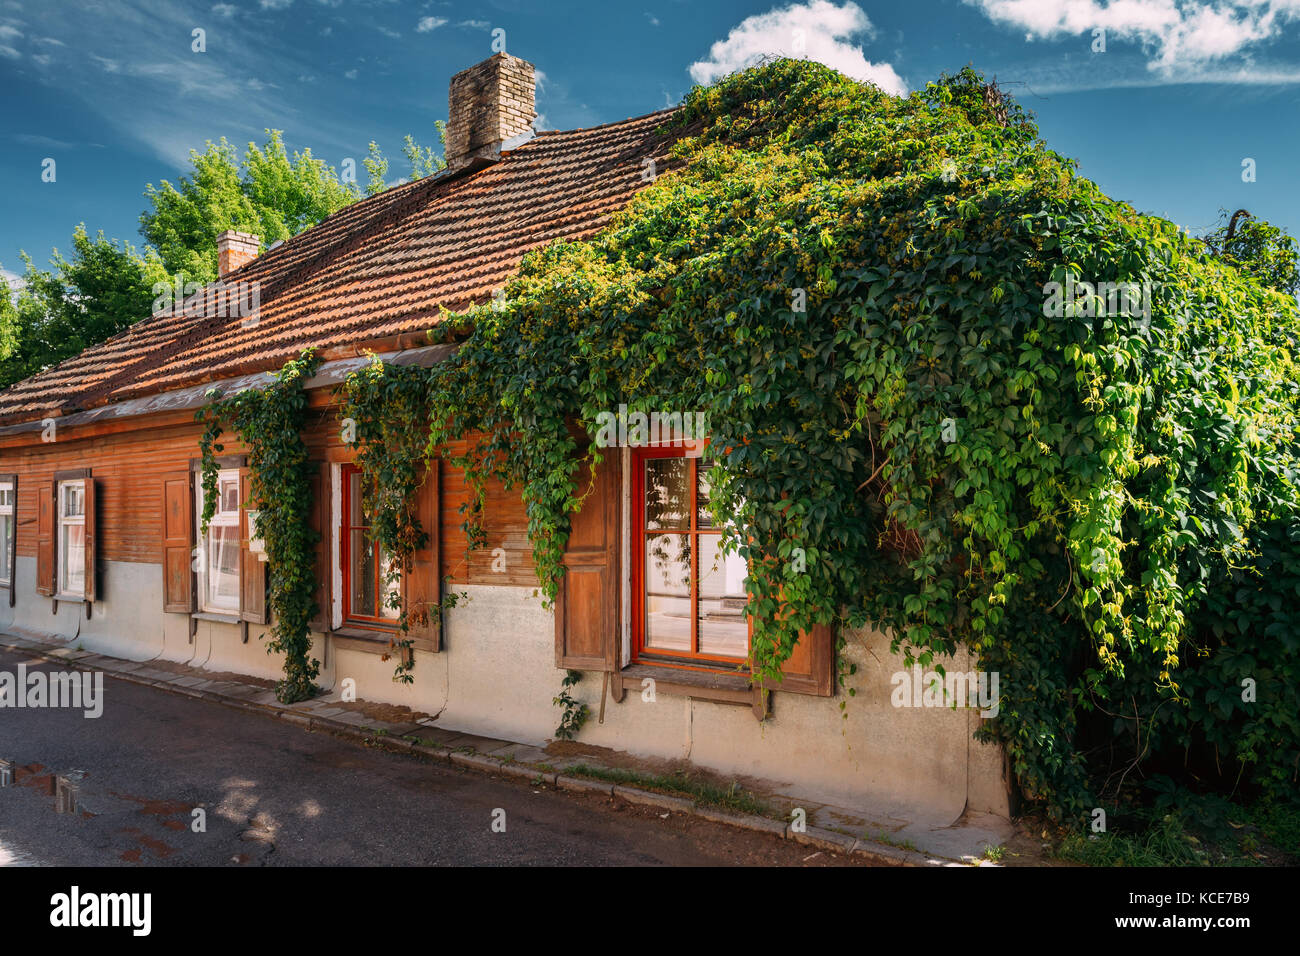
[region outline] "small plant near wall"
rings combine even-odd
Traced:
[[[563,680],[561,692],[553,700],[554,705],[562,708],[561,721],[555,732],[556,739],[573,740],[584,725],[590,714],[588,706],[574,698],[569,690],[582,679],[582,672],[570,669]]]
[[[266,651],[284,653],[284,676],[276,685],[276,697],[284,704],[308,699],[318,691],[319,662],[310,656],[310,622],[318,610],[313,597],[316,586],[315,547],[320,534],[310,528],[309,519],[313,506],[310,483],[312,468],[302,435],[307,405],[303,384],[315,374],[321,360],[309,349],[298,358],[287,363],[266,389],[247,389],[225,399],[215,389],[208,393],[214,400],[195,414],[207,426],[200,440],[204,497],[201,534],[205,536],[216,506],[218,466],[216,457],[224,448],[218,441],[227,428],[237,434],[247,448],[250,479],[249,498],[242,506],[258,513],[249,535],[263,539],[269,564],[268,608],[272,616],[272,632]]]

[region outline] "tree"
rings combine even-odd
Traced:
[[[204,151],[190,150],[191,171],[175,183],[147,184],[145,195],[151,206],[140,215],[140,231],[147,243],[142,255],[128,243],[88,237],[83,223],[74,233],[71,260],[53,250],[49,269],[38,269],[25,252],[23,288],[17,292],[0,279],[0,388],[26,378],[118,332],[150,314],[158,295],[154,287],[210,283],[218,278],[216,236],[229,229],[255,233],[266,245],[299,234],[362,196],[356,183],[343,183],[335,169],[306,150],[288,155],[280,131],[268,129],[266,142],[260,147],[250,141],[243,155],[228,140],[207,141]],[[416,180],[446,167],[442,157],[407,135],[402,146]],[[369,175],[368,196],[385,189],[389,163],[374,141],[364,162]],[[445,151],[445,125],[440,120],[435,127]]]
[[[383,155],[379,145],[372,140],[369,144],[369,154],[363,161],[369,177],[366,193],[368,197],[388,189],[386,180],[389,168],[389,161]]]
[[[404,137],[403,152],[411,166],[411,175],[398,183],[417,180],[445,169],[446,135],[446,124],[442,121],[436,121],[435,126],[441,149],[441,156],[430,147],[420,146],[409,133]],[[390,165],[378,144],[372,140],[369,145],[369,154],[363,161],[369,177],[366,193],[368,197],[389,188],[387,177]]]
[[[191,149],[192,174],[180,178],[178,187],[163,179],[161,186],[147,185],[145,194],[154,207],[141,214],[141,234],[158,252],[168,272],[182,275],[183,281],[210,282],[218,278],[216,236],[231,228],[256,234],[267,244],[293,236],[361,197],[355,184],[341,183],[335,169],[312,155],[310,149],[287,156],[280,130],[267,130],[268,140],[261,148],[250,142],[241,161],[234,146],[223,138],[215,144],[209,140],[203,153]]]
[[[1229,218],[1225,209],[1221,211],[1220,224],[1201,238],[1211,254],[1242,269],[1278,291],[1292,295],[1300,294],[1300,267],[1296,240],[1283,229],[1272,225],[1264,220],[1255,218],[1247,210],[1239,209]]]
[[[52,253],[49,269],[39,269],[25,252],[23,286],[16,296],[6,283],[0,286],[0,384],[7,385],[41,371],[119,332],[151,313],[154,283],[166,282],[166,271],[157,253],[150,249],[141,256],[129,242],[105,239],[102,231],[92,240],[81,223],[74,232],[71,258],[65,258],[56,248]]]

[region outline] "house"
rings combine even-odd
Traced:
[[[553,736],[559,715],[552,701],[568,668],[592,675],[577,692],[597,712],[579,736],[586,743],[762,778],[838,803],[927,808],[933,818],[954,820],[966,810],[1008,814],[1010,785],[1000,750],[973,741],[977,709],[928,708],[900,704],[900,664],[879,632],[850,634],[843,654],[858,665],[857,690],[842,719],[835,636],[827,627],[804,635],[771,694],[754,687],[742,671],[748,647],[742,569],[722,560],[719,572],[671,578],[665,571],[717,546],[718,533],[671,500],[706,491],[689,445],[624,448],[606,460],[574,525],[560,597],[550,610],[537,595],[523,502],[499,487],[488,493],[485,546],[469,550],[458,510],[468,495],[462,475],[443,461],[423,485],[418,508],[431,540],[402,584],[405,601],[437,601],[448,589],[468,594],[442,621],[414,629],[414,683],[396,683],[387,655],[394,613],[384,608],[383,556],[367,538],[352,450],[340,432],[333,389],[373,351],[389,362],[432,365],[449,353],[425,334],[442,313],[489,300],[528,251],[559,239],[592,237],[646,183],[645,168],[671,169],[671,109],[591,129],[534,133],[534,68],[500,53],[451,78],[446,171],[361,200],[260,256],[258,237],[230,231],[219,237],[221,286],[203,290],[180,310],[161,310],[106,342],[0,393],[0,528],[5,535],[0,628],[43,632],[103,653],[276,678],[281,668],[259,641],[267,623],[265,562],[249,532],[246,462],[230,439],[220,462],[214,517],[200,541],[199,410],[215,385],[226,394],[266,384],[270,374],[310,345],[324,358],[309,388],[316,528],[321,532],[313,645],[327,690],[351,678],[359,697],[424,710],[450,728],[540,743]],[[961,673],[974,665],[959,659],[948,670]]]

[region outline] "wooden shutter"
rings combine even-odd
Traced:
[[[55,587],[55,537],[54,530],[57,501],[57,483],[47,482],[38,485],[37,558],[36,587],[37,593],[53,596]]]
[[[96,519],[97,510],[96,506],[95,483],[92,477],[82,478],[84,499],[84,578],[85,584],[84,599],[88,604],[96,599],[97,548]]]
[[[621,490],[621,464],[615,448],[598,467],[594,478],[589,483],[585,474],[579,478],[580,497],[588,491],[579,511],[571,515],[571,532],[563,562],[564,568],[555,605],[555,646],[557,667],[568,669],[612,671],[617,669],[619,638],[618,632],[619,562],[619,505]]]
[[[249,550],[249,543],[256,531],[248,517],[250,503],[255,511],[260,504],[249,501],[250,492],[251,469],[239,468],[240,514],[240,549],[239,556],[240,578],[240,619],[251,623],[266,624],[268,620],[266,600],[267,590],[267,563],[260,560],[258,554]]]
[[[332,534],[330,464],[320,463],[310,480],[312,506],[309,518],[309,527],[320,535],[315,547],[315,572],[317,588],[312,597],[317,606],[317,613],[310,623],[312,630],[325,633],[331,630],[332,614],[332,568],[330,558],[332,552],[331,541]]]
[[[9,536],[7,541],[0,543],[7,551],[9,573],[8,600],[10,608],[16,605],[16,545],[18,514],[18,475],[14,473],[0,475],[0,480],[8,481],[12,489],[13,511],[9,525]]]
[[[833,629],[828,625],[816,625],[811,632],[802,632],[790,656],[782,665],[783,678],[780,683],[774,683],[767,689],[827,697],[833,695],[833,660],[834,656]]]
[[[424,482],[416,494],[416,513],[422,529],[428,536],[426,547],[414,553],[412,570],[402,576],[404,606],[408,613],[409,635],[416,649],[434,652],[440,651],[441,613],[439,607],[430,607],[441,602],[440,555],[440,460],[435,458],[430,461]]]
[[[164,612],[191,613],[195,607],[193,555],[195,544],[195,527],[194,473],[186,471],[162,476],[162,567],[164,579]]]

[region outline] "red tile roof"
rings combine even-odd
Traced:
[[[260,313],[256,326],[244,328],[240,317],[210,317],[213,310],[189,309],[199,315],[156,314],[76,356],[0,392],[0,423],[29,420],[277,367],[309,346],[327,350],[425,332],[437,321],[442,306],[454,312],[486,300],[515,272],[524,253],[557,240],[592,237],[644,185],[643,162],[649,156],[664,170],[674,134],[664,131],[673,109],[595,128],[540,134],[493,165],[474,173],[420,179],[352,204],[226,277],[227,288],[238,281],[259,283]]]

